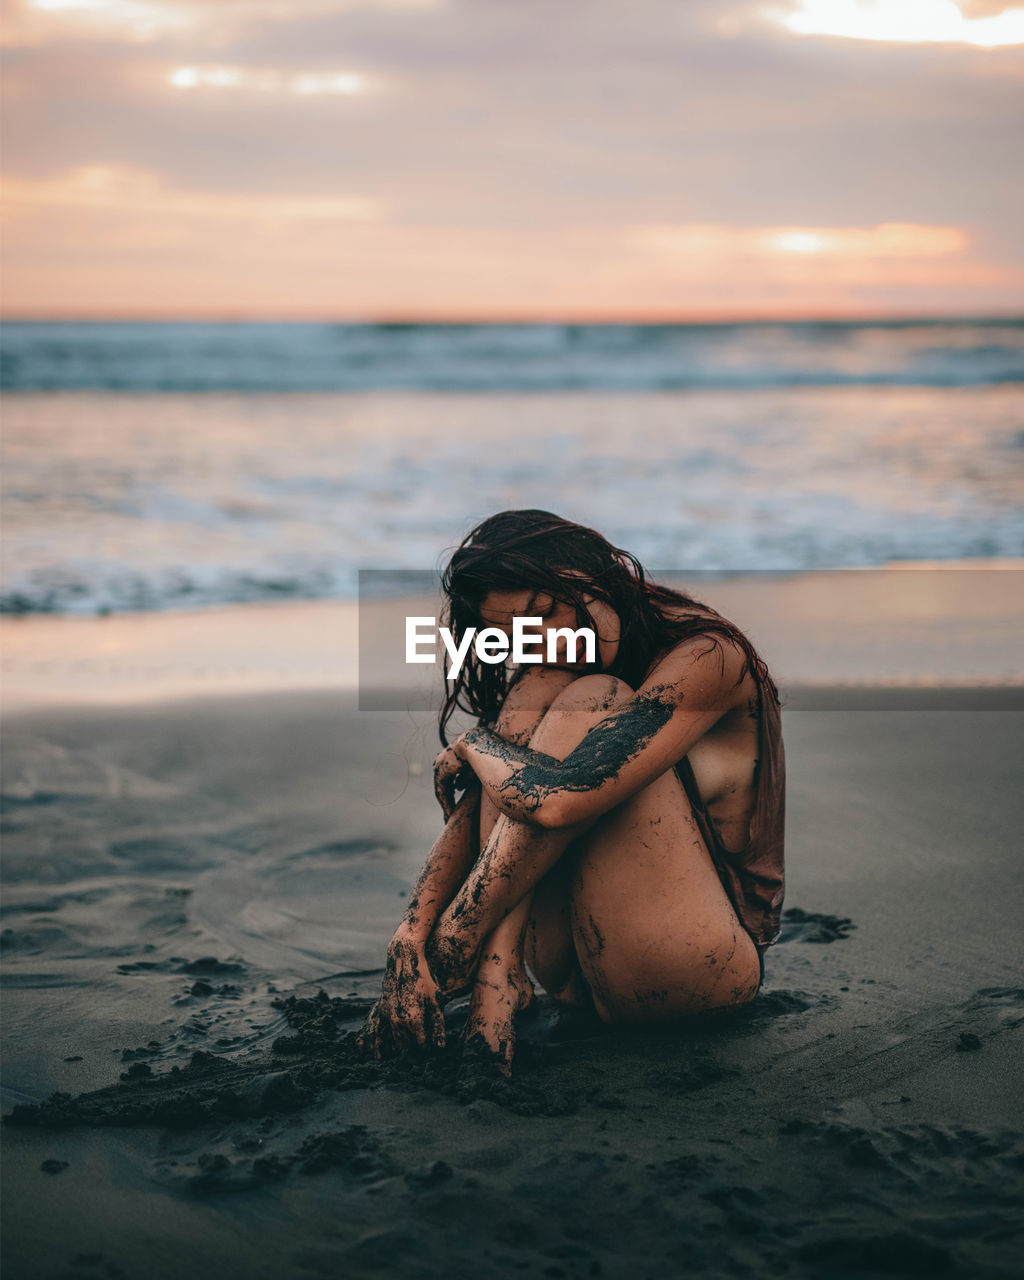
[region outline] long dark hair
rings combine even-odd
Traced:
[[[617,655],[607,671],[637,689],[655,658],[680,641],[707,634],[711,648],[720,647],[719,635],[737,642],[747,655],[746,671],[778,701],[778,691],[765,665],[741,630],[716,611],[683,592],[650,581],[636,556],[615,546],[596,531],[541,509],[500,511],[475,527],[454,551],[442,574],[443,620],[458,645],[468,628],[480,625],[479,608],[491,590],[541,590],[575,607],[577,627],[597,628],[583,600],[584,594],[603,601],[615,611],[622,623]],[[438,718],[441,744],[448,745],[446,726],[457,708],[476,716],[479,724],[493,724],[517,675],[504,664],[482,663],[471,648],[455,681],[450,683]],[[681,605],[702,610],[705,616],[675,618],[666,609]]]

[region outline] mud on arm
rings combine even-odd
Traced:
[[[729,709],[738,678],[742,678],[742,656],[727,650],[721,660],[683,648],[666,657],[634,697],[593,726],[564,759],[508,742],[486,727],[473,728],[454,742],[453,752],[470,766],[495,806],[510,817],[546,828],[559,828],[595,818],[633,795],[680,760]]]

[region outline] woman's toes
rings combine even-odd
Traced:
[[[494,983],[489,981],[479,983],[475,988],[465,1032],[465,1046],[488,1054],[503,1073],[509,1076],[515,1045],[514,1019],[519,1009],[520,992],[507,982]]]
[[[513,1026],[510,1020],[504,1024],[490,1023],[471,1023],[467,1025],[463,1049],[463,1065],[476,1069],[481,1068],[488,1072],[496,1072],[507,1078],[511,1077],[515,1043],[515,1035]]]
[[[488,1083],[498,1078],[504,1081],[510,1079],[512,1073],[511,1062],[511,1045],[507,1051],[495,1050],[487,1036],[478,1030],[468,1034],[463,1046],[462,1060],[459,1073],[460,1087],[464,1090],[469,1090],[471,1096],[488,1096]]]

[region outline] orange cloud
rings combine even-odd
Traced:
[[[742,228],[712,225],[639,227],[627,234],[631,247],[657,261],[661,269],[683,289],[708,288],[716,278],[726,286],[745,281],[752,293],[779,297],[787,306],[799,297],[809,306],[850,305],[856,309],[856,299],[883,294],[889,296],[903,290],[907,299],[916,294],[924,307],[934,305],[929,299],[947,290],[951,299],[958,290],[1007,291],[1024,283],[1024,273],[971,257],[968,231],[954,226],[887,223],[866,227],[781,226]]]
[[[966,232],[959,227],[898,223],[885,223],[870,227],[811,227],[789,226],[751,228],[704,224],[637,228],[630,233],[634,243],[678,258],[697,255],[720,263],[730,260],[767,259],[792,256],[816,259],[820,263],[838,259],[865,261],[877,259],[896,260],[943,257],[963,253],[970,243]]]
[[[86,210],[113,215],[119,220],[155,218],[158,222],[181,219],[286,222],[292,226],[309,221],[364,221],[382,218],[385,209],[381,202],[357,196],[287,196],[267,195],[255,200],[243,195],[177,190],[166,186],[159,174],[149,170],[125,166],[83,165],[49,179],[5,178],[0,188],[0,215],[9,222],[38,218],[46,212],[73,212]]]
[[[176,191],[145,172],[90,167],[47,181],[9,183],[4,302],[8,315],[249,317],[642,318],[859,315],[1010,308],[1019,296],[1024,274],[973,259],[962,229],[884,224],[879,228],[683,226],[622,229],[573,226],[486,228],[411,225],[372,216],[348,197],[274,197],[253,201],[233,196]],[[815,247],[792,237],[819,237]]]

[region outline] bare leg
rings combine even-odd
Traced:
[[[501,1072],[509,1075],[514,1047],[514,1022],[516,1015],[530,1006],[534,998],[533,985],[526,971],[523,952],[526,925],[529,919],[532,895],[528,895],[497,926],[485,940],[477,966],[465,1035],[467,1044],[478,1042],[494,1056]],[[510,692],[497,723],[497,732],[510,741],[527,745],[553,700],[574,678],[570,672],[542,669]],[[481,798],[480,827],[480,849],[485,846],[501,814],[484,794]]]
[[[574,947],[600,1017],[609,1022],[650,1022],[748,1002],[758,991],[760,974],[757,947],[738,919],[711,860],[679,777],[671,770],[602,818],[587,835],[585,847],[572,866],[569,902]]]
[[[529,895],[544,875],[556,865],[568,847],[591,826],[593,820],[558,829],[545,829],[498,812],[488,834],[487,825],[493,806],[483,795],[480,820],[481,854],[458,892],[438,920],[427,943],[427,957],[432,971],[444,990],[460,990],[472,978],[491,933],[526,899],[528,904],[517,916],[521,929],[526,924]],[[610,709],[608,682],[601,677],[573,677],[562,671],[536,675],[520,682],[537,727],[529,738],[530,746],[562,759]],[[536,685],[544,680],[553,696],[547,710],[538,718]],[[507,737],[514,730],[520,742],[527,735],[521,722],[504,733],[500,718],[497,731]],[[509,932],[501,935],[505,942],[513,935]]]
[[[535,999],[532,975],[543,974],[543,988],[560,1004],[591,1009],[595,1008],[574,948],[565,868],[574,860],[568,851],[553,870],[508,914],[486,940],[477,968],[466,1032],[467,1044],[478,1043],[492,1055],[503,1074],[509,1075],[515,1046],[515,1022],[517,1015],[529,1008]]]
[[[548,994],[561,1004],[579,1008],[594,1008],[592,996],[582,971],[574,942],[571,906],[571,892],[575,859],[570,850],[536,887],[530,897],[530,910],[524,941],[524,957],[529,972]]]
[[[499,1068],[506,1076],[510,1073],[515,1041],[515,1017],[533,1003],[535,993],[523,963],[523,933],[531,902],[527,897],[501,923],[488,938],[477,966],[465,1035],[467,1048],[477,1043],[496,1060]]]
[[[432,968],[444,981],[473,973],[490,935],[539,886],[530,929],[538,934],[531,949],[531,966],[544,986],[580,994],[563,936],[549,937],[552,919],[569,917],[572,945],[599,1014],[608,1021],[649,1021],[747,1001],[756,993],[759,974],[756,947],[739,922],[718,877],[678,777],[670,769],[629,800],[590,824],[550,831],[500,815],[468,877],[438,921],[427,947]],[[538,750],[563,758],[610,708],[632,695],[622,682],[606,676],[585,676],[561,690],[530,740]],[[558,875],[550,875],[571,844],[580,840],[561,872],[568,880],[568,905],[557,907]],[[545,972],[544,956],[564,956],[560,973]]]
[[[476,969],[469,1016],[465,1032],[467,1044],[477,1041],[496,1058],[500,1071],[509,1075],[515,1042],[515,1017],[530,1007],[535,999],[533,984],[526,967],[524,953],[528,944],[533,958],[537,955],[539,938],[546,944],[545,961],[532,960],[531,969],[546,972],[545,988],[561,1003],[593,1007],[573,946],[567,901],[566,878],[562,870],[570,859],[563,857],[554,870],[500,922],[485,941]],[[488,811],[481,819],[481,845],[485,844],[500,814],[484,795],[483,799]],[[553,985],[550,976],[552,961],[565,972],[565,980]],[[549,909],[561,914],[561,928],[552,927],[545,915]]]

